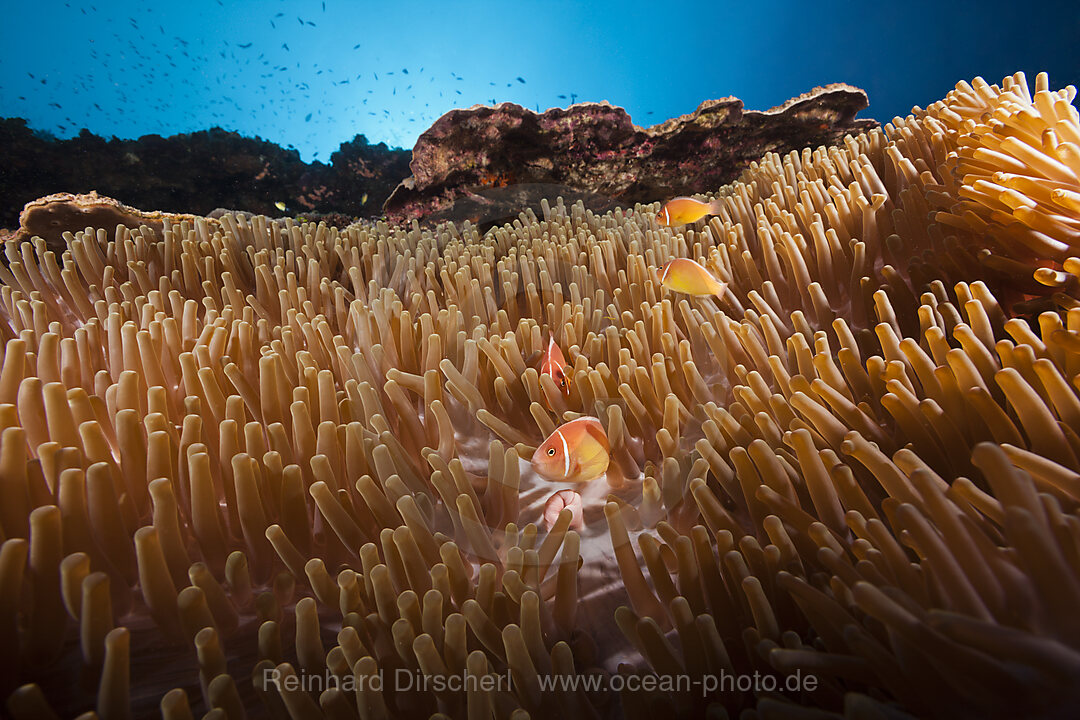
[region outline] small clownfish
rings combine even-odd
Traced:
[[[564,395],[569,395],[570,387],[570,379],[566,372],[568,366],[561,350],[554,341],[553,336],[549,335],[549,345],[539,360],[538,370],[541,375],[546,374],[550,375]]]
[[[610,462],[610,447],[606,433],[600,421],[594,417],[582,417],[564,424],[557,428],[534,453],[531,462],[538,475],[550,481],[582,483],[597,479],[606,473]]]
[[[720,214],[722,207],[722,202],[719,198],[707,203],[688,197],[677,197],[666,203],[658,214],[658,220],[661,226],[673,226],[693,223],[707,216]]]
[[[697,296],[706,296],[711,295],[718,298],[722,297],[726,289],[726,283],[719,280],[703,266],[690,258],[677,258],[667,263],[658,276],[661,285],[670,290]]]

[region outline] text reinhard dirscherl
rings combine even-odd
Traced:
[[[818,688],[818,677],[797,671],[784,677],[758,673],[730,673],[724,670],[718,675],[664,675],[644,674],[536,675],[540,691],[629,692],[645,691],[649,692],[700,693],[703,697],[715,693],[754,692],[812,692]],[[380,669],[375,674],[338,676],[328,671],[322,674],[303,673],[283,675],[276,667],[263,670],[263,684],[272,684],[280,691],[321,692],[334,687],[346,693],[361,690],[400,692],[429,691],[434,692],[511,691],[515,682],[511,673],[474,675],[466,671],[458,674],[430,675],[399,667],[390,675]]]

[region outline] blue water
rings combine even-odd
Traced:
[[[1080,82],[1080,2],[743,2],[541,2],[535,1],[356,2],[311,0],[148,2],[93,0],[86,2],[16,2],[4,1],[5,30],[0,52],[0,115],[26,117],[33,128],[68,138],[84,127],[103,136],[167,135],[218,126],[297,148],[305,160],[327,160],[340,143],[362,132],[369,140],[407,148],[445,110],[507,100],[540,110],[579,101],[607,100],[628,109],[637,124],[647,126],[693,110],[704,99],[736,95],[751,109],[766,109],[817,85],[843,81],[866,89],[872,104],[861,116],[886,120],[942,97],[958,80],[981,75],[993,83],[1016,71],[1049,71],[1053,88]]]

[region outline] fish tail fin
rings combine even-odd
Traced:
[[[727,283],[723,281],[717,280],[719,287],[714,294],[717,300],[722,300],[726,293]]]
[[[726,291],[727,286],[727,282],[722,279],[725,275],[721,270],[721,266],[714,256],[711,255],[703,261],[703,267],[712,275],[714,280],[718,287],[713,293],[719,300],[723,297]]]
[[[723,198],[717,197],[709,202],[709,215],[720,215],[724,207]]]

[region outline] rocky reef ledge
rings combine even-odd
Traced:
[[[767,111],[745,111],[741,100],[733,97],[704,101],[694,112],[645,129],[636,125],[624,109],[605,103],[582,103],[537,113],[512,103],[450,111],[440,118],[419,139],[412,153],[411,175],[396,188],[384,207],[390,221],[454,219],[490,224],[508,216],[516,217],[524,206],[539,208],[540,198],[561,195],[596,211],[672,196],[710,191],[734,180],[743,169],[769,152],[786,153],[797,148],[837,144],[848,133],[858,134],[878,126],[874,120],[855,120],[855,115],[869,105],[865,91],[843,83],[816,88]]]
[[[694,112],[648,128],[637,127],[624,109],[605,103],[582,103],[537,113],[511,103],[449,111],[420,137],[412,152],[371,144],[361,135],[341,145],[328,164],[302,162],[297,151],[218,129],[165,138],[151,134],[135,140],[105,139],[85,131],[70,140],[51,140],[29,129],[22,118],[0,119],[0,157],[6,158],[0,177],[0,227],[15,228],[22,207],[56,193],[85,194],[95,191],[132,207],[205,215],[220,207],[257,214],[301,216],[343,227],[357,218],[387,216],[392,222],[470,220],[484,228],[515,218],[526,206],[538,211],[540,199],[561,196],[597,212],[676,195],[710,191],[735,179],[744,168],[767,153],[839,143],[844,136],[877,127],[876,121],[854,119],[869,104],[865,92],[849,85],[833,84],[812,90],[768,111],[747,111],[736,97],[704,101]],[[50,216],[49,236],[86,226],[61,227]],[[284,214],[274,206],[285,202]]]

